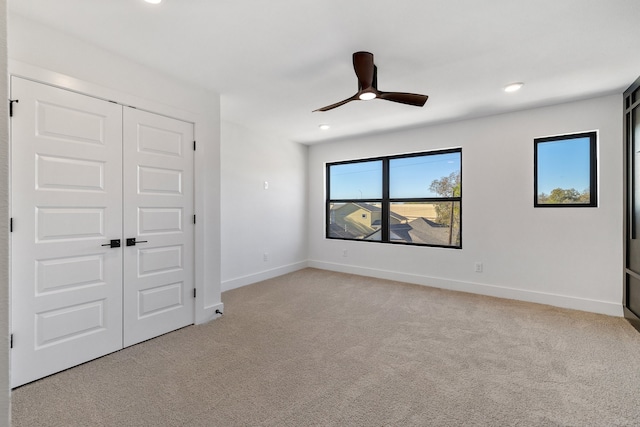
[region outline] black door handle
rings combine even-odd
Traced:
[[[103,246],[110,246],[110,248],[117,248],[121,247],[121,244],[120,239],[114,239],[109,241],[111,242],[109,243],[100,245]]]
[[[138,243],[145,243],[148,241],[142,241],[138,240],[137,242],[136,238],[127,238],[126,241],[126,246],[134,246]]]

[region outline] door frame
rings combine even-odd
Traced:
[[[219,172],[220,152],[219,142],[220,138],[219,121],[210,117],[196,107],[192,111],[158,102],[53,71],[14,60],[8,59],[9,79],[14,76],[78,93],[191,123],[193,124],[194,140],[198,141],[194,164],[194,209],[197,219],[194,231],[194,256],[192,261],[194,270],[194,286],[196,290],[194,317],[194,324],[200,324],[218,318],[225,307],[221,301],[220,258],[220,214],[219,210],[220,190],[220,176]],[[9,201],[13,186],[9,179]],[[11,271],[9,271],[9,283],[12,283]],[[19,104],[15,104],[16,114],[19,108]],[[11,133],[9,138],[11,151]],[[10,303],[9,317],[12,308]],[[11,205],[9,211],[11,217]]]

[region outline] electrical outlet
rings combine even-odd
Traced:
[[[479,273],[483,272],[483,266],[482,262],[475,262],[475,272],[477,273]]]
[[[264,252],[263,255],[263,260],[264,262],[268,262],[269,258],[269,254],[266,252]]]
[[[268,181],[264,181],[263,184],[263,186],[264,190],[268,190],[269,186],[269,182]]]
[[[343,249],[342,255],[343,257],[347,257],[348,255],[348,251],[347,249]]]

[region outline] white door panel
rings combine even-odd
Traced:
[[[194,302],[193,295],[194,284],[193,271],[193,149],[193,125],[188,123],[125,107],[123,121],[125,166],[124,171],[124,238],[134,238],[141,243],[125,247],[124,268],[124,346],[130,345],[193,323]]]
[[[164,234],[173,232],[176,233],[183,233],[183,227],[184,210],[182,207],[170,208],[157,208],[139,208],[138,219],[139,223],[138,225],[139,235],[144,236],[163,233]]]
[[[74,158],[67,158],[55,156],[36,155],[36,166],[37,176],[36,185],[38,189],[44,189],[64,191],[69,190],[83,191],[104,192],[104,184],[105,162],[99,161],[92,161]],[[81,181],[77,180],[79,176],[85,178]]]
[[[15,338],[12,356],[12,387],[17,386],[119,349],[122,345],[122,250],[101,246],[111,239],[120,239],[122,234],[121,161],[122,139],[121,106],[18,78],[12,77],[12,96],[20,101],[12,122],[12,216],[15,223],[12,238],[12,332]]]

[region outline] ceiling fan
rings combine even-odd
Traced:
[[[314,110],[314,112],[319,111],[327,111],[343,105],[351,101],[360,100],[369,100],[377,98],[400,103],[422,107],[426,102],[429,96],[411,93],[395,92],[385,92],[377,90],[377,68],[373,61],[373,53],[361,51],[353,53],[353,62],[355,73],[358,79],[358,92],[351,97],[337,103]]]

